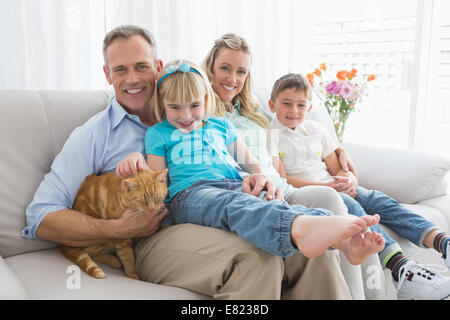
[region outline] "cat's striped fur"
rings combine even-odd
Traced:
[[[147,212],[152,209],[158,209],[167,193],[167,187],[166,183],[167,169],[155,172],[145,170],[139,172],[136,176],[122,180],[119,176],[113,173],[98,176],[94,174],[86,177],[77,194],[72,209],[99,219],[115,219],[120,217],[126,208],[133,208]],[[62,254],[91,276],[97,278],[105,278],[104,272],[92,259],[93,257],[97,261],[116,268],[123,267],[127,277],[139,279],[134,269],[135,257],[131,239],[127,239],[79,248],[63,246],[60,249]]]

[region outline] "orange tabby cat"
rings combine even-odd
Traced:
[[[123,180],[113,172],[98,176],[94,174],[86,177],[77,194],[72,209],[96,218],[107,219],[115,219],[120,217],[126,208],[135,208],[148,213],[150,209],[159,208],[167,193],[167,188],[165,180],[167,175],[167,169],[155,172],[145,170],[132,177]],[[126,276],[131,278],[138,279],[134,269],[135,259],[131,238],[107,243],[78,248],[64,246],[60,248],[62,254],[77,265],[85,272],[94,278],[104,278],[105,274],[92,259],[116,268],[123,266]],[[116,252],[117,256],[112,253]]]

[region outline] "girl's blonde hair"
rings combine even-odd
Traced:
[[[176,102],[185,103],[191,101],[196,98],[205,96],[205,118],[211,115],[215,109],[216,100],[214,92],[205,73],[200,67],[189,61],[185,60],[177,60],[168,63],[162,72],[158,76],[156,81],[154,97],[155,101],[155,115],[158,121],[163,121],[165,114],[163,99]],[[186,71],[182,68],[187,66],[190,66]]]
[[[258,101],[253,96],[251,91],[252,89],[252,79],[250,69],[244,83],[242,91],[234,97],[232,102],[223,102],[215,92],[217,102],[216,104],[215,115],[220,116],[224,116],[227,109],[232,111],[234,103],[240,102],[240,114],[252,120],[261,126],[267,129],[269,122],[267,118],[257,112],[259,105]],[[214,63],[221,48],[226,48],[243,52],[250,55],[251,59],[251,53],[250,48],[245,39],[232,33],[227,33],[220,38],[214,41],[214,45],[210,50],[204,60],[202,66],[206,73],[210,82],[214,82],[214,75],[213,71]]]

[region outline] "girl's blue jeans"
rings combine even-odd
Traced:
[[[297,215],[332,215],[330,211],[323,209],[312,209],[299,205],[291,205],[277,200],[265,201],[265,191],[258,197],[241,192],[242,180],[201,180],[174,196],[170,203],[170,210],[177,224],[184,223],[190,223],[214,227],[235,232],[239,236],[256,246],[270,253],[283,257],[287,257],[299,252],[297,248],[291,243],[290,231],[292,222]]]
[[[357,196],[354,198],[345,193],[340,193],[347,207],[350,214],[360,217],[367,214],[372,215],[378,213],[380,216],[380,222],[390,228],[397,233],[420,247],[424,247],[423,242],[427,234],[438,227],[421,216],[413,212],[385,194],[376,190],[368,190],[362,187],[357,187]],[[385,238],[385,248],[379,253],[380,261],[384,267],[391,256],[397,252],[402,251],[397,242],[388,236],[383,230],[379,224],[371,227],[371,230],[378,232]]]

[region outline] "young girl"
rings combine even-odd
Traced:
[[[191,223],[205,225],[235,232],[244,239],[266,251],[284,257],[289,256],[300,251],[307,257],[316,257],[331,247],[341,249],[352,264],[359,264],[369,255],[380,251],[384,245],[382,238],[377,232],[367,232],[362,236],[368,227],[378,223],[378,216],[367,216],[354,219],[350,217],[331,216],[329,211],[322,209],[309,209],[299,205],[291,206],[278,200],[267,201],[263,200],[264,192],[258,198],[242,191],[241,171],[236,162],[246,171],[260,179],[265,180],[258,162],[250,153],[231,122],[225,118],[208,116],[215,110],[214,94],[206,76],[200,68],[189,62],[180,60],[168,64],[164,71],[158,77],[155,92],[155,115],[161,122],[149,128],[145,137],[145,148],[148,166],[152,171],[169,168],[169,184],[168,205],[177,223]],[[117,170],[119,174],[143,161],[141,153],[131,154],[119,164]],[[137,167],[145,167],[143,163]]]

